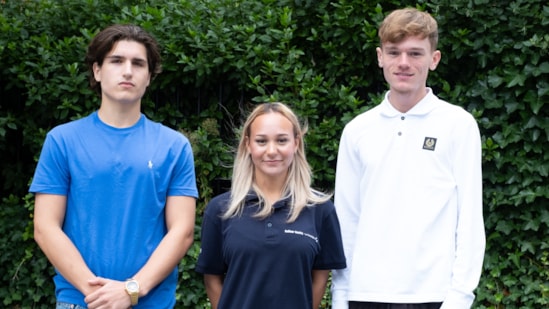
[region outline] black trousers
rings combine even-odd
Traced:
[[[385,303],[367,302],[361,302],[349,301],[349,309],[440,309],[443,303],[428,303],[406,304]]]

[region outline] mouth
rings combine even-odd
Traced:
[[[134,87],[135,85],[133,83],[129,82],[120,82],[119,85],[123,87]]]
[[[394,74],[397,76],[400,77],[411,77],[414,75],[411,73],[398,72]]]

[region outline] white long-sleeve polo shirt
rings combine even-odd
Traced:
[[[332,304],[335,309],[347,308],[348,300],[395,303],[443,302],[442,308],[470,308],[474,298],[473,291],[479,282],[485,247],[485,236],[482,209],[481,143],[478,126],[474,118],[462,108],[440,100],[428,88],[428,94],[407,113],[401,113],[389,103],[389,92],[381,104],[358,116],[345,126],[340,142],[336,172],[335,205],[341,226],[347,269],[333,271]]]

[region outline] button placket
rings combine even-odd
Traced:
[[[404,121],[406,120],[406,116],[405,115],[401,115],[400,118],[401,122],[400,120],[397,133],[398,136],[402,136],[404,131],[404,124],[405,126]]]
[[[266,239],[270,240],[274,240],[276,237],[276,229],[274,224],[272,220],[270,221],[266,221],[264,225]]]

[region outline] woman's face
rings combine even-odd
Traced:
[[[288,119],[281,114],[276,112],[271,112],[257,117],[250,126],[250,134],[247,140],[247,148],[251,156],[254,166],[256,182],[261,183],[267,181],[279,181],[285,179],[289,168],[293,161],[297,150],[299,141],[295,137],[293,125]]]

